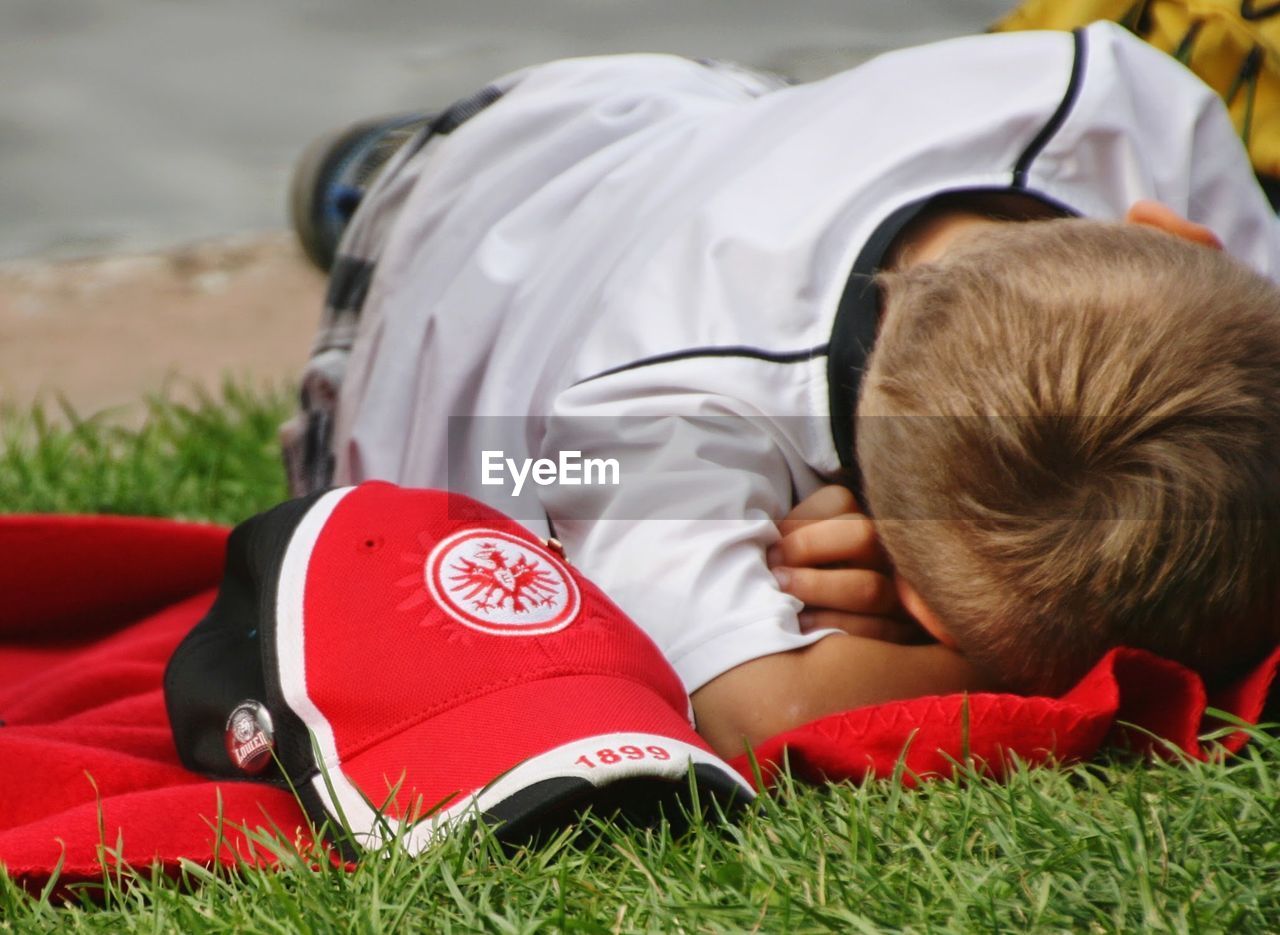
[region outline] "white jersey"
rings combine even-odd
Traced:
[[[1068,213],[1118,220],[1137,199],[1155,199],[1213,230],[1233,254],[1274,279],[1280,266],[1278,229],[1218,97],[1180,65],[1112,24],[1096,24],[1078,32],[982,35],[891,53],[820,82],[787,87],[756,75],[663,55],[600,57],[539,65],[499,81],[500,98],[448,136],[433,138],[365,201],[361,212],[386,212],[386,230],[337,408],[337,482],[378,478],[415,486],[448,487],[494,504],[564,543],[568,556],[654,638],[691,690],[746,660],[807,645],[824,634],[798,630],[799,602],[779,590],[764,561],[778,518],[825,480],[852,466],[852,414],[860,370],[875,333],[875,296],[866,285],[894,234],[932,196],[965,191],[1022,191]],[[484,452],[500,451],[514,463],[572,452],[622,466],[619,486],[526,485],[516,502],[509,472],[500,486],[485,483]]]

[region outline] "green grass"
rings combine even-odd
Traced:
[[[1006,785],[977,780],[930,783],[912,792],[887,782],[814,788],[789,783],[735,827],[699,826],[677,840],[664,829],[639,831],[604,825],[583,845],[561,839],[507,856],[483,836],[459,835],[415,859],[393,853],[364,861],[354,873],[310,865],[285,853],[285,872],[189,870],[185,879],[110,878],[89,903],[58,909],[0,882],[0,927],[27,930],[306,932],[457,931],[871,931],[906,929],[917,931],[1275,931],[1280,914],[1280,820],[1276,811],[1278,744],[1265,736],[1231,764],[1145,767],[1114,764],[1017,772]]]
[[[679,839],[666,829],[630,830],[603,824],[585,841],[558,840],[508,855],[483,835],[457,835],[416,859],[389,852],[348,873],[296,857],[280,844],[284,872],[190,868],[177,881],[156,877],[146,867],[107,876],[97,888],[76,890],[65,907],[20,890],[0,874],[0,931],[224,931],[233,932],[530,931],[1103,931],[1273,932],[1280,929],[1280,739],[1259,731],[1241,755],[1218,763],[1135,764],[1117,756],[1070,768],[1017,770],[1004,784],[969,776],[906,790],[893,781],[817,787],[788,782],[734,826],[698,825]],[[231,388],[190,407],[153,399],[149,424],[133,432],[100,420],[59,427],[38,412],[9,413],[0,424],[0,502],[9,510],[108,510],[234,521],[283,496],[273,436],[288,399]]]
[[[275,434],[293,405],[292,392],[253,390],[228,381],[216,396],[195,389],[184,393],[195,401],[179,403],[169,396],[152,396],[145,401],[146,421],[138,428],[128,428],[109,412],[84,419],[62,403],[51,414],[44,404],[22,411],[0,407],[0,508],[5,512],[101,512],[172,517],[234,523],[287,497]]]

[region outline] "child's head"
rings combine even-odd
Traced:
[[[1280,289],[1218,252],[1151,229],[1081,219],[995,225],[955,245],[940,261],[885,275],[885,318],[858,403],[857,454],[869,507],[896,567],[967,656],[1015,689],[1056,692],[1070,685],[1109,647],[1130,644],[1194,665],[1210,679],[1225,677],[1276,644],[1280,630]]]

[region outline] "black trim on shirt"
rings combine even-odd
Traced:
[[[709,346],[689,348],[639,359],[598,372],[575,382],[575,386],[630,370],[686,359],[703,357],[712,358],[737,357],[782,364],[802,363],[827,355],[829,345],[823,344],[811,348],[792,351],[770,351],[743,345]]]
[[[878,325],[881,296],[873,278],[895,238],[937,195],[903,205],[882,221],[866,242],[855,261],[835,314],[828,358],[829,411],[834,444],[842,466],[847,473],[846,480],[857,495],[861,495],[861,482],[854,452],[854,412],[868,357],[874,344]]]
[[[1087,45],[1085,32],[1081,28],[1072,31],[1074,50],[1073,64],[1067,87],[1063,98],[1049,120],[1023,151],[1014,165],[1012,185],[1016,188],[1023,189],[1027,188],[1027,175],[1033,162],[1065,122],[1079,96],[1082,87],[1087,56]]]

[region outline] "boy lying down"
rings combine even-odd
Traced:
[[[373,478],[457,490],[487,501],[563,542],[567,555],[655,639],[691,691],[700,732],[723,754],[820,715],[885,700],[967,689],[1061,692],[1113,645],[1142,646],[1224,679],[1276,645],[1280,551],[1280,290],[1280,232],[1218,98],[1180,65],[1108,23],[1075,32],[986,35],[900,51],[820,82],[791,86],[735,68],[651,54],[552,62],[511,75],[433,118],[366,124],[313,155],[295,190],[303,243],[332,270],[326,321],[303,382],[303,412],[283,431],[294,492]],[[618,485],[494,484],[497,451],[517,465],[574,454],[622,466]],[[326,240],[357,186],[392,149],[336,246]]]

